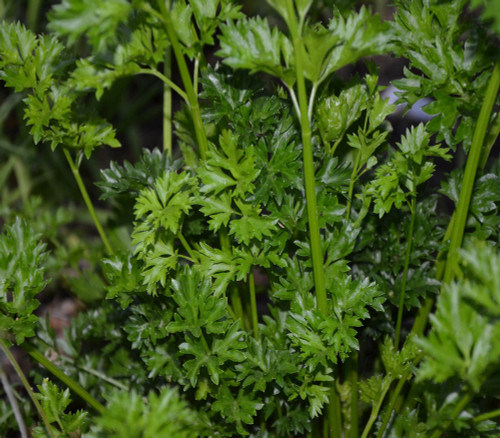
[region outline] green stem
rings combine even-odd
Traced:
[[[329,402],[327,414],[328,416],[328,436],[335,437],[342,437],[342,425],[341,408],[340,399],[338,394],[334,385],[330,389]]]
[[[179,96],[187,103],[189,103],[188,98],[185,92],[178,86],[167,76],[157,70],[149,68],[143,68],[138,71],[138,74],[145,74],[155,76],[163,82],[165,86],[172,90],[176,91]]]
[[[234,285],[229,285],[230,293],[230,300],[232,307],[232,312],[235,316],[241,320],[242,324],[245,328],[249,328],[246,325],[246,320],[241,298],[240,296],[239,289]],[[230,240],[226,230],[221,230],[219,237],[221,248],[228,251],[232,252]]]
[[[383,389],[378,401],[372,408],[371,414],[363,432],[361,438],[367,438],[370,431],[377,418],[378,414],[388,391],[392,382],[387,382]]]
[[[474,417],[474,422],[477,423],[495,418],[500,416],[500,409],[499,409],[492,411],[478,415],[479,416]]]
[[[78,166],[74,162],[68,149],[64,148],[63,150],[74,177],[80,190],[81,194],[94,223],[99,234],[108,254],[112,255],[114,252],[110,244],[106,234],[95,211],[95,210],[89,195],[81,177]]]
[[[103,414],[106,408],[87,392],[81,385],[65,374],[42,354],[31,345],[25,342],[21,346],[29,355],[72,390],[76,394],[90,406],[96,410],[99,414]]]
[[[500,134],[500,110],[493,121],[485,139],[485,144],[483,148],[483,153],[480,162],[480,168],[484,169],[487,163],[487,160],[495,143],[497,139]]]
[[[255,338],[258,338],[259,333],[258,322],[258,316],[255,285],[254,275],[251,267],[251,271],[248,275],[248,280],[250,297],[251,313],[252,325]]]
[[[75,366],[80,370],[92,375],[124,391],[130,391],[129,387],[114,379],[98,371],[86,366]],[[59,358],[65,362],[73,363],[72,359],[63,355],[60,355]]]
[[[377,438],[382,438],[382,437],[389,422],[396,403],[397,399],[403,388],[407,380],[408,373],[399,380],[397,385],[394,391],[391,395],[390,401],[388,406],[382,419],[381,425],[377,434]],[[381,405],[381,403],[377,410],[377,416]],[[370,430],[368,428],[368,433]],[[385,399],[385,392],[384,397]]]
[[[409,228],[408,233],[408,238],[404,264],[403,276],[401,285],[400,296],[397,320],[395,337],[394,344],[396,349],[400,348],[399,347],[400,336],[404,309],[405,296],[408,272],[412,248],[414,234],[414,230],[416,214],[416,190],[415,188],[412,194],[412,199],[410,208],[411,212],[411,219]]]
[[[450,425],[453,419],[454,419],[460,414],[470,401],[471,401],[472,397],[470,393],[465,395],[455,407],[452,412],[451,415],[452,420],[446,422],[444,426],[437,429],[431,434],[429,438],[439,438],[442,434]]]
[[[169,10],[165,6],[164,0],[158,0],[159,7],[162,14],[169,39],[172,46],[186,94],[189,107],[194,124],[196,137],[200,151],[201,158],[205,161],[208,148],[208,142],[201,115],[197,94],[194,88],[183,52],[174,27],[172,23]]]
[[[353,169],[351,175],[348,193],[347,205],[346,210],[346,220],[349,220],[352,202],[352,198],[354,190],[354,185],[357,179],[357,176],[359,169],[358,170],[360,159],[361,161],[361,151],[358,151],[353,165]]]
[[[22,438],[28,438],[28,435],[25,423],[20,410],[19,405],[14,394],[14,392],[6,375],[2,367],[0,367],[0,381],[3,386],[5,394],[10,405],[20,432]]]
[[[163,148],[167,153],[169,157],[172,157],[173,148],[172,145],[172,87],[166,82],[164,82],[163,95]],[[164,74],[165,78],[170,79],[171,75],[171,47],[166,47],[164,59]]]
[[[452,232],[446,265],[443,279],[444,283],[449,283],[452,279],[455,273],[458,262],[458,252],[462,242],[469,210],[470,203],[476,175],[487,130],[491,112],[497,95],[500,84],[500,59],[496,63],[486,91],[486,95],[484,99],[474,133],[470,150],[466,165],[460,193],[456,211],[455,223]]]
[[[303,40],[299,34],[297,19],[292,0],[287,0],[287,5],[290,29],[294,46],[298,95],[299,113],[302,135],[305,185],[307,209],[313,266],[314,282],[318,308],[323,315],[327,315],[328,310],[323,268],[323,258],[321,246],[320,233],[315,186],[315,177],[311,136],[311,128],[308,116],[308,105],[305,81],[302,62],[306,58],[304,52]]]
[[[26,15],[26,22],[29,29],[35,33],[37,32],[37,30],[39,19],[39,15],[41,4],[41,0],[29,0],[28,3]]]
[[[28,394],[39,414],[51,438],[56,438],[53,432],[47,417],[33,391],[22,370],[17,361],[10,351],[3,339],[0,338],[0,347],[12,365],[19,377]]]
[[[349,438],[359,438],[359,428],[358,397],[358,356],[355,352],[346,362],[346,377],[349,382],[350,390],[350,429],[348,435]]]
[[[490,78],[474,133],[470,150],[466,165],[462,186],[457,207],[453,215],[444,238],[450,236],[450,244],[444,269],[443,280],[444,284],[448,283],[452,278],[455,272],[458,261],[458,251],[462,242],[476,173],[484,144],[487,129],[490,116],[500,85],[500,60],[497,60]],[[434,303],[433,299],[428,298],[423,307],[421,307],[413,325],[412,332],[418,335],[423,333],[427,322],[428,316],[432,308]],[[443,270],[440,260],[437,261],[437,274],[440,275]],[[481,169],[486,165],[487,156],[483,153]],[[496,132],[497,128],[494,122],[493,131]]]
[[[193,262],[198,264],[199,263],[199,259],[198,258],[189,244],[181,232],[178,232],[177,236],[179,239],[184,248],[189,255]]]

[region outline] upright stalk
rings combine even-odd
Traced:
[[[450,244],[445,265],[443,277],[443,285],[452,280],[458,261],[458,251],[461,246],[465,229],[466,222],[476,174],[478,167],[492,109],[497,96],[500,85],[500,60],[497,60],[490,78],[484,99],[474,133],[470,150],[466,165],[460,194],[458,204],[453,216],[453,226],[449,225],[446,235],[450,229]],[[434,302],[431,298],[428,298],[416,317],[412,332],[418,335],[422,334],[427,323],[428,316],[433,306]],[[483,154],[483,164],[486,160]],[[494,129],[496,132],[496,125]]]
[[[252,326],[255,338],[258,338],[259,331],[258,324],[258,316],[256,296],[255,283],[254,275],[252,270],[248,275],[248,279],[250,298],[251,316],[252,322]]]
[[[399,345],[402,322],[404,307],[405,296],[409,265],[412,248],[413,239],[415,222],[416,214],[416,194],[414,189],[412,194],[411,207],[410,205],[411,213],[411,219],[409,228],[408,233],[408,238],[406,251],[404,265],[403,276],[401,286],[397,320],[395,337],[394,344],[396,349],[398,349]]]
[[[17,401],[9,381],[2,367],[0,367],[0,382],[1,382],[8,400],[10,404],[17,424],[22,438],[28,438],[28,433]]]
[[[298,116],[300,120],[303,150],[304,176],[309,233],[311,248],[314,281],[316,298],[318,310],[324,315],[328,315],[327,299],[323,267],[323,255],[321,245],[315,185],[315,176],[311,135],[311,130],[308,107],[308,101],[305,80],[303,73],[303,61],[306,56],[294,7],[293,0],[286,1],[289,30],[292,36],[295,58],[295,62],[299,111]],[[339,421],[340,413],[340,403],[334,387],[331,388],[329,406],[327,411],[330,437],[341,438],[341,430]]]
[[[295,57],[298,97],[300,123],[301,127],[303,148],[304,174],[309,232],[312,256],[315,290],[318,308],[325,316],[327,313],[327,303],[326,292],[323,269],[323,258],[321,246],[315,186],[315,176],[313,158],[311,135],[311,128],[308,116],[308,103],[302,62],[305,57],[303,43],[299,32],[297,20],[292,0],[287,0],[288,15],[290,22],[290,31],[292,35]]]
[[[172,156],[172,88],[166,83],[164,83],[163,92],[163,148],[170,158]],[[167,47],[164,58],[164,76],[171,79],[171,51],[170,47]]]
[[[70,152],[64,147],[64,153],[79,188],[84,201],[95,225],[108,254],[112,255],[114,252],[105,232],[96,213],[93,205],[89,195],[81,177],[78,167],[71,156]]]
[[[174,27],[171,20],[170,13],[165,4],[165,0],[158,0],[158,4],[164,20],[166,29],[177,63],[178,67],[187,97],[189,107],[195,129],[195,133],[199,148],[201,158],[205,161],[208,148],[208,143],[199,105],[197,93],[195,91],[183,52]]]
[[[452,232],[446,265],[443,279],[444,283],[449,283],[453,278],[458,262],[458,251],[461,246],[462,242],[476,175],[492,109],[495,102],[500,84],[500,60],[498,60],[495,65],[492,75],[489,82],[474,134],[469,154],[466,165],[461,189],[457,206],[454,226]]]
[[[29,396],[31,399],[41,418],[50,437],[55,438],[55,436],[53,432],[47,417],[33,391],[22,370],[17,361],[10,351],[3,339],[0,338],[0,348],[6,356],[18,375]]]
[[[359,404],[358,395],[358,355],[355,351],[348,359],[345,364],[346,379],[349,383],[350,389],[350,426],[348,434],[347,433],[348,438],[359,438],[359,421],[358,402]]]

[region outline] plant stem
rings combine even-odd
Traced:
[[[458,250],[461,245],[465,229],[474,182],[483,147],[490,116],[500,85],[500,60],[497,60],[490,78],[474,133],[470,150],[466,165],[462,186],[457,207],[450,222],[445,237],[450,236],[450,244],[445,265],[444,272],[443,284],[448,283],[452,279],[455,272],[458,261]],[[413,325],[412,333],[420,335],[424,332],[428,317],[434,303],[434,299],[428,298],[423,307],[421,307]],[[483,154],[481,167],[485,166],[487,157]],[[439,264],[439,259],[436,267],[440,269],[437,273],[441,274],[442,267]],[[493,128],[496,133],[497,128],[495,124]]]
[[[388,381],[382,390],[382,394],[381,394],[379,399],[376,404],[372,408],[372,410],[368,421],[362,434],[361,438],[367,438],[370,431],[377,418],[379,412],[384,400],[388,390],[389,390],[392,381]]]
[[[475,417],[474,418],[474,422],[477,423],[491,419],[500,416],[500,409],[496,409],[496,410],[481,414]]]
[[[397,320],[395,337],[394,344],[396,349],[400,348],[399,347],[400,336],[404,309],[405,296],[408,272],[412,248],[414,234],[414,230],[416,214],[416,189],[414,189],[412,196],[411,207],[410,205],[411,213],[411,219],[409,228],[408,233],[408,238],[406,251],[404,265],[403,276],[401,286]]]
[[[449,426],[454,419],[461,413],[467,404],[471,401],[472,397],[470,393],[467,393],[454,408],[451,414],[451,420],[447,421],[444,426],[437,429],[431,434],[429,438],[439,438],[442,434]]]
[[[248,275],[248,280],[250,297],[251,313],[252,325],[255,338],[258,338],[259,333],[258,322],[258,316],[256,296],[254,275],[251,267],[251,271]]]
[[[456,210],[456,214],[455,223],[452,231],[449,250],[443,279],[444,283],[449,283],[453,278],[458,262],[458,252],[462,242],[469,210],[470,203],[476,175],[487,129],[491,113],[498,91],[500,84],[500,59],[496,63],[486,91],[486,95],[483,102],[473,137],[472,142],[463,177],[462,185]]]
[[[178,232],[177,236],[179,239],[182,245],[191,258],[195,263],[199,263],[199,259],[198,258],[185,238],[181,232]]]
[[[232,285],[233,286],[229,286],[230,292],[230,299],[232,307],[232,313],[238,318],[242,321],[242,325],[247,328],[245,315],[240,295],[239,290],[236,286]],[[221,248],[229,251],[232,253],[230,241],[226,230],[221,230],[219,237]]]
[[[394,390],[391,395],[391,397],[383,418],[381,425],[377,434],[377,438],[382,438],[388,423],[389,423],[391,416],[397,401],[398,397],[407,381],[410,374],[411,376],[411,371],[406,372],[398,382]]]
[[[20,409],[13,391],[8,379],[2,367],[0,367],[0,382],[2,383],[5,393],[10,404],[17,424],[22,438],[28,438],[27,430]]]
[[[73,160],[69,151],[64,147],[64,153],[79,188],[84,201],[91,216],[98,232],[109,256],[110,254],[111,256],[114,252],[110,244],[106,234],[95,211],[95,210],[89,195],[81,177],[78,166],[76,164]]]
[[[196,137],[200,151],[201,158],[205,161],[208,148],[208,142],[201,115],[197,94],[195,91],[183,53],[182,48],[172,23],[169,10],[165,6],[164,0],[158,0],[159,7],[164,20],[167,33],[174,52],[178,67],[187,97],[188,104],[194,124]]]
[[[349,438],[359,438],[359,424],[358,401],[358,356],[356,352],[351,356],[349,357],[345,364],[346,377],[349,383],[350,387],[350,429],[348,435]]]
[[[361,157],[361,151],[358,151],[354,162],[349,185],[346,212],[346,220],[349,220],[352,201],[352,198],[354,190],[354,185],[357,179],[357,176],[359,164]]]
[[[318,310],[324,315],[328,315],[328,309],[323,267],[323,257],[321,245],[315,184],[315,176],[310,124],[305,79],[303,73],[303,60],[306,59],[304,47],[292,0],[286,1],[289,29],[292,37],[294,49],[299,111],[297,115],[300,119],[303,149],[304,177],[306,200],[314,279],[315,291]],[[341,438],[340,423],[337,418],[340,413],[340,403],[337,393],[333,387],[330,393],[328,413],[328,421],[331,437]]]
[[[139,74],[145,74],[154,76],[161,80],[165,86],[167,86],[172,90],[176,91],[179,96],[188,104],[188,98],[185,92],[178,86],[168,77],[162,73],[154,69],[148,68],[143,68],[138,71]]]
[[[37,30],[39,19],[39,15],[41,4],[41,0],[29,0],[26,13],[26,22],[29,29],[35,33],[37,32]]]
[[[1,349],[8,359],[18,375],[30,398],[35,406],[44,424],[47,431],[51,438],[56,438],[53,432],[47,417],[33,391],[27,379],[17,361],[10,351],[3,339],[0,338],[0,347]]]
[[[102,380],[124,391],[130,391],[130,387],[127,386],[116,380],[98,371],[86,366],[77,366],[77,368]],[[73,360],[63,355],[58,356],[65,362],[71,362]]]
[[[335,437],[342,437],[342,429],[341,422],[342,424],[341,410],[340,399],[335,387],[333,384],[330,389],[329,402],[327,414],[328,418],[328,436]]]
[[[76,394],[80,397],[90,406],[96,410],[99,414],[103,414],[105,410],[105,407],[93,397],[77,382],[65,374],[56,366],[30,344],[26,342],[20,346],[34,359],[67,386]]]
[[[172,157],[172,93],[172,87],[166,82],[164,82],[163,93],[163,148],[167,153],[169,157]],[[164,62],[164,76],[170,80],[171,74],[171,48],[167,47],[165,51]]]
[[[313,158],[311,135],[311,128],[308,116],[308,105],[306,92],[305,79],[303,73],[302,59],[305,59],[303,42],[299,33],[298,25],[292,0],[287,0],[287,5],[290,28],[294,46],[298,96],[298,101],[300,110],[299,115],[302,134],[304,169],[304,174],[307,208],[313,267],[315,289],[318,308],[323,315],[327,315],[327,303],[326,292],[323,269],[323,258],[321,246],[315,186],[315,176]]]

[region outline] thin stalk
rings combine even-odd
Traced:
[[[357,179],[357,175],[358,171],[359,163],[361,159],[361,151],[358,150],[353,167],[353,168],[350,180],[348,192],[348,197],[346,211],[346,220],[349,220],[351,207],[352,203],[352,198],[354,190],[354,185]]]
[[[172,157],[173,148],[172,145],[172,87],[166,82],[164,82],[163,93],[163,148],[167,153],[169,157]],[[171,75],[171,48],[167,47],[165,51],[164,60],[164,69],[163,74],[165,78],[170,79]]]
[[[174,27],[172,23],[169,10],[165,6],[164,0],[158,0],[158,4],[164,20],[166,29],[177,63],[178,67],[187,97],[188,104],[194,124],[196,137],[200,151],[201,158],[205,161],[208,148],[208,141],[202,119],[197,94],[194,88],[183,52]]]
[[[498,60],[495,65],[492,75],[489,81],[485,96],[474,133],[470,150],[465,169],[460,193],[456,211],[455,223],[452,232],[446,265],[443,279],[444,283],[448,283],[453,279],[458,261],[458,252],[462,242],[469,210],[470,203],[476,175],[487,130],[491,112],[497,95],[500,84],[500,60]]]
[[[327,300],[323,269],[323,259],[320,236],[315,185],[315,176],[313,158],[311,134],[311,128],[308,116],[308,105],[305,81],[302,62],[305,58],[303,42],[299,33],[297,19],[292,0],[287,0],[287,5],[290,28],[294,46],[297,82],[299,113],[302,135],[305,185],[307,208],[313,267],[314,281],[318,308],[325,316],[327,313]]]
[[[477,416],[473,419],[475,423],[477,423],[495,418],[500,416],[500,409],[498,409],[485,413],[481,414]]]
[[[143,68],[138,71],[139,74],[145,74],[154,76],[161,80],[164,84],[164,85],[169,87],[170,89],[175,91],[187,104],[189,101],[186,93],[178,86],[167,76],[157,70],[149,68]]]
[[[355,353],[346,361],[345,366],[346,375],[350,385],[350,428],[348,436],[350,438],[359,438],[359,423],[358,400],[358,357],[357,353]]]
[[[446,422],[444,426],[437,429],[431,434],[429,438],[439,438],[446,429],[448,428],[454,418],[455,418],[459,415],[471,400],[472,398],[471,394],[467,393],[454,408],[451,414],[451,420]]]
[[[487,160],[496,141],[496,140],[500,134],[500,110],[493,121],[485,139],[485,144],[483,148],[483,153],[480,162],[480,168],[484,169],[487,163]]]
[[[449,229],[450,244],[444,269],[443,280],[444,284],[448,283],[452,278],[456,269],[458,258],[458,250],[461,245],[464,233],[473,188],[476,174],[484,145],[485,138],[491,113],[500,85],[500,60],[497,60],[490,78],[474,133],[470,150],[466,165],[462,186],[457,207],[452,217],[445,237],[447,237]],[[412,332],[418,335],[422,334],[427,323],[428,316],[435,302],[429,297],[422,308],[421,307],[413,325]],[[486,165],[487,155],[483,154],[481,162],[481,169]],[[437,273],[441,276],[442,267],[437,261]],[[498,128],[495,121],[491,130],[496,132]],[[489,137],[487,147],[491,139]]]
[[[416,194],[414,189],[412,195],[412,199],[410,208],[411,212],[411,219],[409,228],[408,233],[408,238],[404,264],[403,276],[402,281],[400,293],[400,299],[399,303],[395,337],[394,344],[396,349],[400,348],[399,347],[400,336],[402,323],[404,307],[405,296],[407,280],[409,265],[412,248],[414,234],[414,230],[416,214]]]
[[[323,255],[321,245],[315,184],[315,178],[310,121],[308,117],[308,103],[305,80],[303,73],[303,60],[306,59],[304,47],[292,0],[287,0],[286,4],[287,10],[289,29],[293,41],[295,61],[299,111],[297,115],[300,119],[303,149],[304,178],[306,197],[306,202],[311,249],[314,281],[316,298],[318,310],[324,315],[328,315],[328,308],[323,266]],[[331,430],[331,436],[337,438],[342,437],[339,432],[340,424],[335,424],[337,420],[337,408],[340,413],[340,403],[337,392],[332,389],[330,396],[328,415],[328,420]]]
[[[81,194],[94,223],[99,234],[108,254],[112,255],[114,252],[110,244],[106,234],[95,211],[95,210],[89,195],[81,177],[78,166],[75,163],[71,156],[70,152],[65,148],[63,150],[74,177],[80,190]]]
[[[47,431],[51,438],[56,438],[53,432],[47,417],[33,391],[22,370],[17,361],[10,351],[3,339],[0,338],[0,347],[8,359],[18,375],[29,396],[38,412],[44,424]]]
[[[39,19],[39,13],[41,5],[41,0],[29,0],[28,3],[26,15],[26,22],[29,29],[35,33],[37,32],[37,30]]]
[[[68,387],[90,406],[96,410],[99,414],[103,414],[105,410],[105,407],[93,397],[77,382],[65,374],[56,366],[30,344],[26,342],[20,346],[34,359]]]
[[[11,386],[7,377],[1,366],[0,368],[0,380],[4,389],[5,393],[10,404],[17,424],[22,438],[28,438],[28,435],[25,423],[15,396]]]
[[[381,425],[377,434],[377,438],[382,438],[384,434],[386,428],[389,422],[397,400],[403,388],[407,381],[408,377],[412,372],[408,372],[399,380],[393,392],[392,392],[389,404],[382,419]],[[380,404],[379,410],[381,406]],[[378,409],[377,414],[378,416]]]
[[[188,253],[190,257],[195,263],[199,263],[199,261],[193,250],[181,232],[180,231],[177,235],[181,243],[184,248]]]
[[[372,407],[372,410],[368,421],[366,425],[362,435],[361,438],[367,438],[370,431],[377,418],[377,417],[386,395],[390,387],[390,383],[387,383],[383,389],[380,397],[376,404]]]
[[[318,87],[318,83],[314,83],[311,89],[310,98],[309,96],[308,113],[308,118],[310,124],[312,119],[312,114],[314,106],[315,99]]]
[[[252,326],[255,338],[258,338],[259,333],[258,322],[258,316],[256,296],[255,283],[254,276],[252,268],[251,271],[248,275],[248,281],[250,297],[251,312]]]
[[[95,376],[104,381],[120,389],[125,391],[129,391],[130,389],[129,387],[114,379],[98,371],[86,366],[77,366],[78,369]],[[59,358],[65,362],[71,362],[73,360],[63,355],[60,355]]]
[[[242,321],[242,325],[246,327],[246,320],[241,298],[240,295],[239,290],[236,286],[232,285],[230,288],[230,300],[232,307],[232,313],[238,318]],[[219,237],[221,248],[232,252],[231,248],[231,244],[226,230],[221,230]]]

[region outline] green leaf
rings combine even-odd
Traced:
[[[267,20],[260,18],[246,18],[233,22],[229,22],[221,27],[222,34],[219,39],[221,47],[217,54],[223,58],[223,62],[236,69],[248,69],[253,73],[261,71],[283,79],[287,84],[290,79],[291,72],[287,68],[282,66],[281,60],[283,55],[287,60],[290,55],[290,43],[286,36],[279,32],[276,27],[271,29]]]
[[[127,20],[132,10],[132,4],[126,0],[63,0],[62,2],[54,6],[49,14],[49,28],[60,36],[66,37],[70,45],[75,44],[82,36],[86,36],[88,41],[96,52],[102,52],[109,47],[115,45],[117,41],[118,29],[119,25]]]
[[[178,306],[174,315],[174,319],[167,327],[168,331],[173,333],[178,332],[191,333],[194,337],[199,338],[203,333],[214,334],[221,334],[226,331],[230,323],[229,316],[227,312],[227,299],[222,295],[217,295],[209,279],[203,278],[197,271],[184,269],[172,283],[173,298]]]
[[[67,413],[65,412],[70,402],[70,392],[68,388],[62,391],[54,384],[45,378],[42,382],[42,384],[37,386],[39,391],[36,396],[40,401],[42,408],[46,415],[49,423],[55,423],[61,428],[62,436],[69,436],[73,433],[79,431],[86,422],[87,413],[83,411],[78,411],[75,413]],[[44,428],[38,427],[36,436],[45,437]]]
[[[496,318],[499,314],[497,297],[498,291],[495,285],[496,279],[492,282],[491,277],[500,271],[500,256],[485,245],[479,245],[475,248],[470,248],[465,257],[470,274],[464,278],[447,286],[438,299],[436,313],[431,316],[432,329],[427,338],[422,338],[417,341],[426,354],[425,358],[419,369],[418,375],[419,379],[431,379],[438,382],[454,377],[466,382],[474,392],[479,392],[482,385],[500,362],[500,348],[496,341],[500,333],[500,324]],[[477,261],[471,262],[476,257]]]
[[[217,400],[213,403],[212,407],[216,412],[220,412],[223,418],[227,421],[232,423],[236,423],[236,429],[239,435],[245,436],[249,434],[244,425],[248,424],[250,425],[254,423],[254,418],[259,410],[264,406],[260,399],[254,399],[242,389],[239,390],[237,396],[234,396],[228,387],[224,385],[219,388],[217,396]]]
[[[198,413],[190,408],[187,403],[179,395],[176,389],[163,386],[158,393],[151,391],[145,402],[136,391],[126,392],[116,392],[111,395],[106,411],[97,419],[97,426],[92,429],[101,436],[113,438],[136,438],[140,436],[146,438],[154,438],[162,436],[169,436],[181,438],[193,438],[201,436],[204,430],[204,426]]]
[[[33,313],[41,303],[34,297],[45,288],[47,282],[44,278],[46,260],[48,255],[45,251],[46,245],[40,241],[40,235],[35,233],[30,225],[18,216],[12,225],[6,225],[0,235],[0,328],[2,335],[9,337],[14,336],[16,344],[21,344],[25,338],[33,336],[36,323],[38,319]]]

